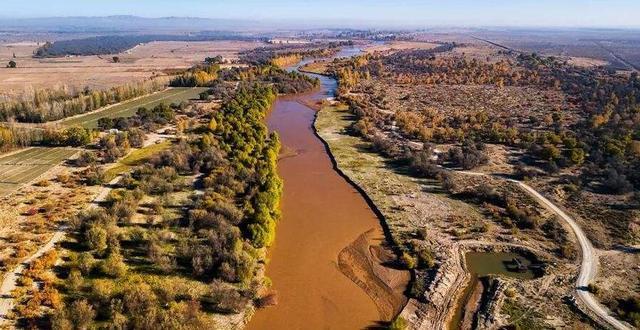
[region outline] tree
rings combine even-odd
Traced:
[[[11,60],[11,62],[10,60],[7,66],[7,68],[15,68],[17,67],[17,63],[15,61]]]
[[[581,165],[584,161],[585,157],[585,153],[583,149],[581,148],[572,148],[570,158],[574,165]]]
[[[73,292],[78,291],[81,287],[83,283],[83,279],[81,274],[79,270],[75,269],[70,272],[70,273],[68,278],[66,282],[68,289]]]
[[[81,299],[83,300],[78,300],[72,303],[67,313],[68,315],[67,319],[74,325],[76,329],[88,329],[90,325],[96,316],[96,312],[86,299]]]
[[[95,250],[99,252],[104,251],[107,247],[107,231],[103,227],[94,225],[85,233],[86,239],[86,244],[90,250]]]
[[[114,63],[119,63],[120,61],[120,60],[119,56],[113,56],[113,57],[112,59]]]
[[[118,253],[112,253],[101,263],[101,270],[103,274],[116,278],[123,277],[127,272],[128,268],[123,259],[122,255]]]
[[[87,144],[91,142],[91,137],[88,131],[81,127],[71,127],[64,131],[65,144],[72,146],[82,146]]]

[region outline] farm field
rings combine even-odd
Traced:
[[[234,60],[238,58],[238,52],[266,45],[261,42],[225,41],[197,42],[153,42],[141,45],[120,54],[112,54],[120,58],[120,63],[114,63],[111,56],[75,56],[63,58],[32,58],[33,52],[40,46],[31,40],[18,43],[0,43],[0,83],[0,95],[13,96],[20,95],[29,89],[49,88],[56,85],[64,85],[72,90],[80,91],[86,86],[92,89],[104,89],[136,81],[140,81],[157,76],[166,76],[170,71],[186,69],[201,62],[207,57],[222,56],[226,59]],[[17,63],[17,68],[13,69],[4,68],[9,59],[14,59]]]
[[[96,128],[98,120],[101,118],[129,117],[135,114],[138,108],[142,107],[151,108],[161,103],[170,104],[174,102],[180,102],[199,97],[200,93],[206,90],[206,88],[172,88],[164,91],[140,98],[124,102],[99,110],[65,119],[57,122],[65,126],[81,126],[87,128]]]
[[[77,149],[67,148],[49,148],[38,147],[29,149],[4,157],[0,157],[0,196],[6,195],[17,189],[22,185],[35,179],[63,161],[76,153]]]

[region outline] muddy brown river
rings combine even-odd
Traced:
[[[331,160],[321,140],[315,135],[312,127],[316,111],[302,104],[331,96],[336,86],[335,80],[321,77],[322,87],[318,92],[278,99],[268,119],[268,128],[279,133],[286,156],[280,160],[278,170],[284,181],[284,193],[282,201],[282,217],[278,225],[275,243],[270,249],[267,275],[273,282],[273,289],[277,292],[278,302],[276,306],[258,310],[248,325],[247,329],[360,329],[375,325],[380,318],[376,305],[362,289],[340,272],[337,265],[339,252],[366,231],[374,229],[382,240],[382,233],[379,221],[360,194],[334,170]]]

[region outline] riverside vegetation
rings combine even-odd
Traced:
[[[546,268],[546,276],[529,284],[511,282],[515,288],[494,321],[509,325],[509,319],[500,320],[499,315],[509,315],[523,304],[536,307],[544,312],[526,321],[542,327],[545,312],[569,322],[579,322],[576,315],[562,303],[563,296],[571,290],[569,279],[575,271],[576,250],[572,237],[556,219],[512,185],[499,184],[499,179],[479,176],[471,177],[441,169],[464,170],[528,180],[574,214],[585,227],[594,228],[588,234],[597,247],[611,250],[616,244],[633,245],[638,239],[638,177],[633,169],[639,165],[638,109],[637,96],[640,92],[637,73],[618,74],[601,67],[576,67],[555,58],[490,49],[491,57],[454,51],[463,45],[444,43],[432,49],[381,52],[325,63],[326,73],[339,79],[339,100],[347,104],[355,122],[346,126],[345,131],[364,137],[370,144],[360,147],[377,153],[388,159],[386,165],[396,173],[405,173],[424,181],[428,193],[415,192],[404,198],[404,191],[415,184],[384,184],[393,187],[386,197],[377,199],[376,180],[369,177],[374,171],[355,171],[350,177],[361,183],[383,212],[388,202],[392,211],[408,214],[406,219],[395,225],[396,216],[390,213],[391,231],[400,246],[405,246],[407,252],[402,258],[407,267],[415,267],[426,248],[430,266],[418,266],[416,285],[410,294],[428,305],[439,302],[423,298],[443,293],[442,277],[453,281],[453,272],[451,247],[464,247],[468,239],[498,247],[505,242],[530,248],[559,266]],[[598,297],[622,318],[632,323],[637,322],[629,308],[637,297],[636,278],[621,275],[626,266],[621,269],[604,269],[617,275],[617,285],[598,292]],[[528,289],[543,282],[555,277],[557,284],[543,293],[548,299],[541,300]],[[473,210],[440,220],[461,202]],[[348,156],[340,168],[363,162],[364,156]],[[421,210],[419,201],[428,205],[438,205],[438,212]],[[420,315],[430,308],[417,304]],[[426,223],[412,218],[419,217],[431,219]],[[327,138],[338,140],[334,131]],[[627,288],[627,292],[617,289],[618,284]],[[394,176],[377,174],[376,178]]]
[[[99,120],[101,130],[117,128],[121,131],[104,135],[99,140],[100,152],[84,151],[74,163],[83,169],[81,182],[87,185],[103,185],[108,177],[96,161],[112,162],[127,154],[130,147],[141,147],[149,132],[168,125],[176,129],[180,137],[169,146],[162,146],[155,155],[146,155],[148,161],[126,167],[118,184],[99,207],[79,213],[69,221],[70,235],[57,254],[48,254],[30,267],[35,270],[25,277],[43,283],[39,289],[26,289],[16,309],[19,322],[24,325],[59,329],[103,327],[108,324],[135,329],[162,328],[208,328],[227,325],[240,325],[250,317],[255,306],[269,305],[274,297],[268,293],[269,279],[264,276],[266,249],[274,242],[276,225],[280,216],[279,205],[283,184],[276,171],[280,144],[278,135],[267,131],[265,116],[279,92],[303,92],[316,87],[318,81],[270,67],[210,70],[203,86],[211,86],[198,104],[160,105],[152,109],[141,109],[132,117]],[[174,81],[185,82],[202,67],[195,67]],[[52,262],[60,258],[64,261],[51,278]],[[83,145],[97,138],[89,132],[82,130],[88,136],[77,144]]]

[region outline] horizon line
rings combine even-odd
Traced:
[[[351,24],[344,24],[342,28],[353,29],[352,25],[372,25],[365,28],[371,29],[382,28],[409,29],[414,30],[428,28],[529,28],[552,29],[600,29],[631,30],[640,29],[640,24],[636,25],[539,25],[527,24],[517,25],[511,24],[505,25],[477,24],[436,23],[424,24],[415,22],[411,23],[396,23],[392,20],[356,19],[358,20],[350,19]],[[331,26],[315,27],[314,26],[307,29],[330,28],[341,28],[339,25],[334,25],[335,23],[344,22],[344,18],[309,18],[305,19],[287,18],[239,18],[235,17],[231,18],[211,17],[189,16],[147,16],[123,14],[105,15],[80,15],[58,16],[34,16],[14,17],[4,16],[0,13],[0,19],[13,20],[59,19],[86,18],[106,18],[129,17],[144,19],[188,19],[211,20],[230,21],[260,23],[277,21],[285,23],[280,25],[286,25],[286,23],[300,23],[307,22],[331,24]]]

